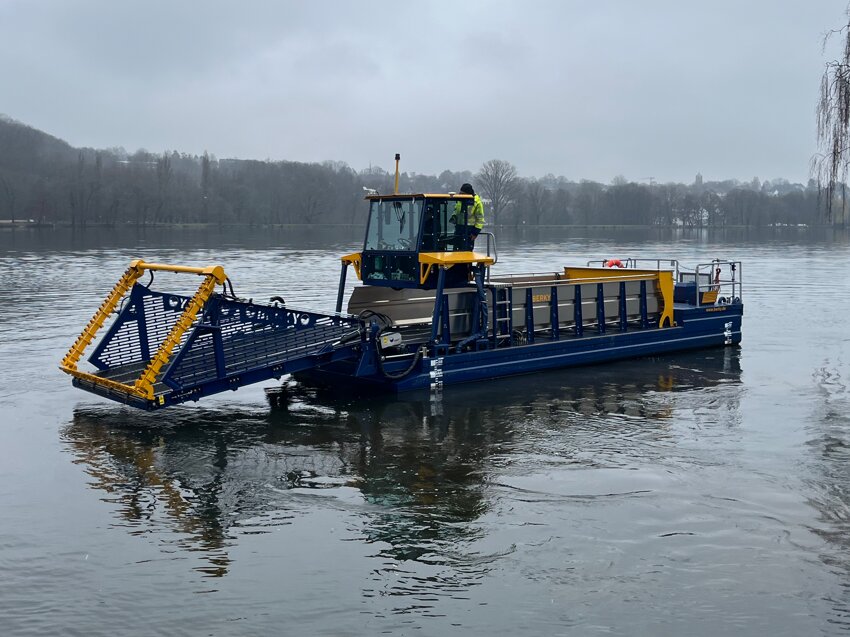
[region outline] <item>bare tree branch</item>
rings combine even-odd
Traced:
[[[847,13],[848,24],[838,29],[828,31],[824,36],[823,46],[825,47],[831,36],[838,34],[845,37],[843,52],[840,60],[827,61],[821,83],[816,114],[817,134],[819,152],[811,160],[811,172],[817,181],[827,220],[831,222],[836,193],[836,187],[846,182],[850,160],[850,87],[850,6]]]
[[[490,201],[493,217],[493,226],[498,225],[500,213],[516,199],[519,182],[516,169],[514,165],[504,160],[493,159],[484,163],[476,177],[481,185],[480,189]]]

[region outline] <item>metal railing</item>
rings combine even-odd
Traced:
[[[675,259],[645,258],[641,257],[637,258],[629,257],[623,260],[619,260],[623,268],[628,269],[665,270],[674,270],[674,278],[678,279],[679,269],[679,262]],[[606,264],[613,259],[602,259],[600,260],[591,260],[587,261],[587,267],[606,267]]]
[[[506,341],[514,346],[518,337],[522,344],[530,344],[541,338],[560,340],[565,333],[575,337],[582,337],[588,332],[600,335],[612,330],[624,332],[636,328],[672,326],[672,283],[668,284],[666,297],[658,281],[660,274],[637,273],[623,276],[580,279],[560,279],[495,283],[488,286],[492,294],[491,303],[492,311],[490,339],[493,347],[498,347]],[[650,311],[648,299],[651,295],[657,299]],[[548,315],[541,320],[540,309]],[[612,294],[609,285],[617,286]],[[521,309],[519,317],[514,312]]]
[[[740,261],[732,261],[715,259],[708,263],[697,264],[693,273],[682,273],[680,281],[686,282],[692,275],[696,284],[697,298],[697,305],[709,305],[739,302],[742,297],[742,265]]]
[[[478,236],[485,236],[487,240],[486,245],[486,254],[489,258],[491,255],[491,241],[492,243],[492,251],[493,263],[490,265],[495,265],[498,261],[498,257],[495,236],[492,232],[480,232]],[[490,266],[487,267],[486,279],[489,284],[490,278]]]
[[[493,264],[498,263],[498,257],[495,236],[492,232],[480,232],[478,236],[487,236],[486,251],[486,255],[494,257]],[[491,253],[491,243],[492,245],[492,256]]]

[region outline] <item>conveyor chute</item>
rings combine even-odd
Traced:
[[[215,286],[225,283],[226,278],[222,267],[191,268],[134,261],[99,309],[63,360],[60,369],[72,375],[77,386],[118,401],[149,409],[186,401],[294,372],[307,370],[323,363],[355,356],[352,344],[360,344],[358,318],[342,314],[323,314],[270,305],[256,304],[215,293]],[[160,270],[201,275],[203,279],[196,293],[190,297],[155,291],[137,281],[146,270]],[[120,308],[119,313],[88,359],[96,370],[88,372],[77,368],[81,357],[111,313]]]

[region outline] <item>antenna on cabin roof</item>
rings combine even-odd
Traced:
[[[395,157],[395,175],[394,190],[394,194],[398,194],[399,172],[399,168],[400,154],[396,152]]]

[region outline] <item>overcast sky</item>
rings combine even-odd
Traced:
[[[402,153],[402,169],[422,173],[474,169],[490,158],[513,161],[522,176],[561,175],[607,182],[620,173],[631,180],[692,181],[698,170],[708,179],[786,178],[805,182],[815,146],[815,105],[824,62],[835,54],[839,39],[822,51],[823,33],[846,22],[846,0],[774,1],[637,1],[411,2],[168,1],[0,0],[0,112],[80,146],[210,153],[223,157],[305,161],[340,160],[359,170],[371,164],[390,169],[394,152]]]

